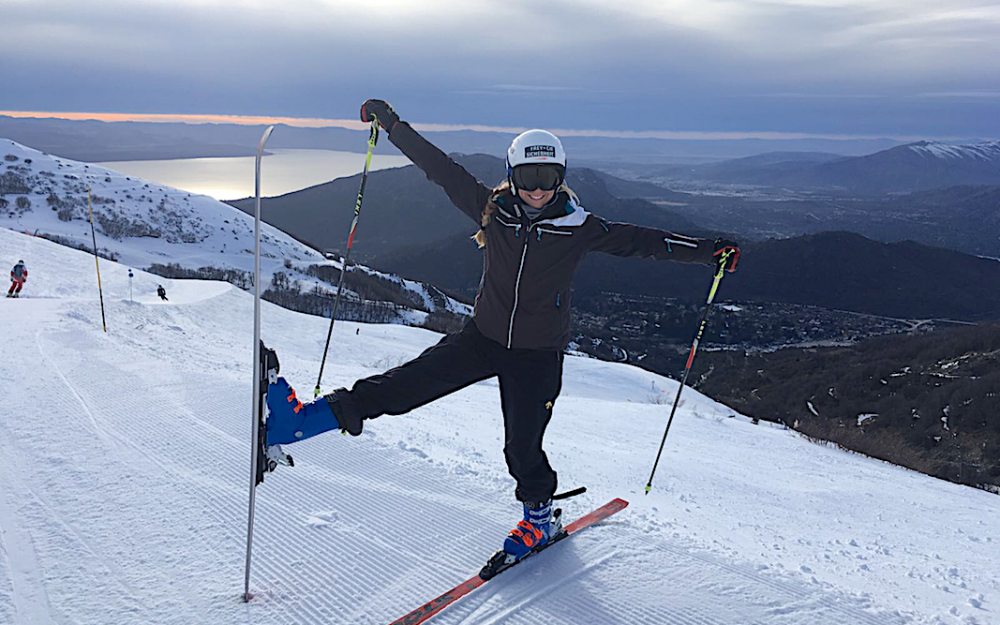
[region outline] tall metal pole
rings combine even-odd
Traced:
[[[95,267],[96,267],[102,316],[102,325],[105,333],[107,333],[107,328],[106,324],[105,311],[103,301],[103,294],[99,270],[99,266],[97,250],[96,237],[93,220],[93,213],[91,199],[91,190],[88,184],[88,206],[90,218],[90,222],[92,229],[92,238],[95,262]]]
[[[314,397],[318,397],[321,392],[321,381],[334,325],[339,307],[350,256],[356,231],[358,225],[360,212],[369,169],[373,151],[378,139],[379,126],[377,118],[372,117],[367,155],[354,212],[354,216],[347,243],[347,250],[342,259],[341,275],[339,280],[337,293],[334,304],[331,319],[316,386],[314,390]]]
[[[260,255],[261,191],[261,163],[264,147],[274,127],[270,125],[265,131],[258,146],[255,170],[255,190],[256,202],[255,215],[254,280],[254,334],[253,353],[254,357],[253,402],[253,428],[248,525],[244,601],[248,601],[252,598],[249,590],[251,562],[255,504],[256,474],[260,420],[261,375],[260,307],[261,287]]]
[[[681,394],[690,373],[697,349],[706,327],[710,309],[730,256],[733,252],[727,251],[722,253],[707,300],[697,333],[691,347],[685,369],[668,421],[649,479],[645,488],[645,495],[650,492],[653,480],[665,443],[671,424],[678,406]]]

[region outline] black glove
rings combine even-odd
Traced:
[[[361,108],[360,116],[362,121],[366,123],[370,123],[372,118],[376,118],[380,126],[386,131],[390,133],[395,124],[399,122],[399,117],[388,103],[382,100],[370,99],[365,101]]]
[[[739,245],[735,242],[721,238],[715,240],[713,256],[717,258],[717,262],[722,262],[725,255],[725,269],[730,272],[735,272],[740,253]]]

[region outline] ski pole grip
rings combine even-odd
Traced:
[[[729,268],[731,272],[735,272],[739,257],[739,252],[734,249],[730,248],[725,250],[719,255],[718,267],[720,273],[726,270],[732,256],[736,256],[732,263],[732,267]]]
[[[720,271],[724,270],[729,261],[729,258],[732,252],[728,250],[722,252],[720,256],[717,264]]]

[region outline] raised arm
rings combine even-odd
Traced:
[[[648,257],[663,260],[709,264],[713,264],[714,245],[712,241],[677,234],[663,230],[604,220],[592,215],[586,225],[588,243],[591,250],[624,257]]]
[[[390,105],[380,100],[367,100],[361,108],[361,120],[369,123],[373,117],[378,120],[380,126],[388,132],[390,141],[409,159],[426,174],[427,178],[442,187],[453,203],[480,226],[481,216],[492,190],[477,179],[461,166],[411,128],[406,122],[401,121]]]
[[[664,260],[715,265],[726,255],[726,271],[735,272],[740,251],[737,243],[724,239],[709,240],[686,236],[659,229],[606,221],[591,215],[585,225],[589,249],[623,257],[646,257]]]

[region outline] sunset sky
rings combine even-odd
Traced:
[[[573,130],[742,135],[875,136],[998,138],[1000,128],[1000,3],[972,0],[634,0],[626,5],[591,0],[410,2],[399,0],[336,1],[326,0],[104,0],[95,3],[64,0],[2,0],[0,14],[0,110],[148,114],[229,115],[352,121],[365,97],[390,100],[404,119],[423,124],[515,128],[538,126]]]

